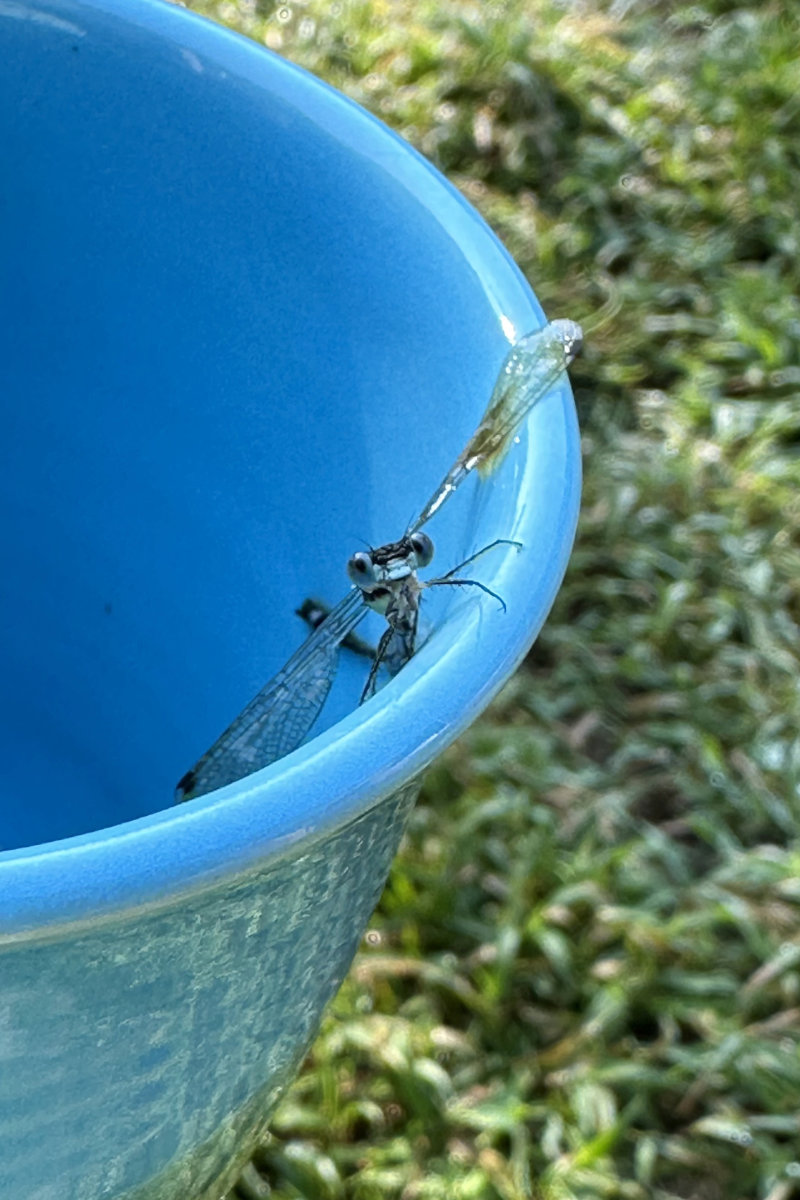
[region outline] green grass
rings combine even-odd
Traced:
[[[247,5],[242,1],[195,6],[276,48],[370,108],[427,154],[486,216],[530,278],[550,315],[570,315],[586,324],[589,346],[572,373],[584,436],[586,488],[577,547],[557,605],[528,662],[483,720],[432,770],[364,947],[304,1067],[239,1195],[255,1197],[266,1178],[275,1200],[595,1200],[789,1200],[800,1195],[800,847],[798,651],[800,647],[800,15],[793,0],[742,7],[722,0],[703,3],[374,0]]]

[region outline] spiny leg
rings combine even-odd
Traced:
[[[352,633],[341,643],[342,647],[360,655],[371,659],[371,665],[368,677],[358,704],[363,704],[374,692],[377,673],[386,654],[394,632],[390,625],[384,632],[376,648]],[[330,610],[324,603],[307,598],[296,612],[312,629],[316,629],[322,622]]]
[[[354,634],[351,634],[341,642],[341,646],[371,660],[370,671],[358,704],[363,704],[374,692],[377,674],[388,650],[394,630],[390,625],[384,632],[376,648]],[[328,606],[321,602],[309,598],[296,610],[296,615],[300,616],[312,629],[316,629],[322,622],[330,611]]]
[[[470,564],[489,551],[500,545],[510,545],[518,548],[522,548],[522,543],[514,540],[500,538],[493,541],[471,555],[438,579],[434,581],[429,581],[425,586],[430,586],[434,583],[448,582],[459,571]]]
[[[374,654],[373,660],[368,677],[359,702],[361,705],[374,694],[376,677],[381,664],[386,655],[390,643],[395,631],[390,625],[382,635]]]
[[[460,563],[438,579],[427,581],[423,586],[428,587],[445,585],[456,586],[474,586],[498,600],[504,612],[507,607],[501,597],[480,581],[459,579],[453,578],[457,573],[487,552],[501,545],[510,545],[521,549],[522,543],[509,539],[496,539],[479,550]]]
[[[485,593],[496,599],[505,613],[507,607],[501,596],[479,581],[466,579],[453,579],[446,576],[440,579],[427,581],[424,587],[443,586],[473,586],[478,588]]]
[[[361,697],[361,704],[374,694],[378,670],[385,661],[391,675],[395,675],[409,660],[415,651],[419,614],[419,585],[415,579],[413,589],[406,585],[401,588],[384,614],[388,625],[379,642],[368,678]],[[396,642],[396,648],[392,648],[392,642]]]

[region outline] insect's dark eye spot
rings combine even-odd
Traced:
[[[358,552],[349,559],[347,566],[347,573],[352,582],[357,584],[362,587],[368,584],[374,578],[375,570],[371,556],[363,552]]]
[[[434,549],[432,541],[428,535],[421,532],[417,532],[410,537],[411,545],[417,559],[418,566],[423,567],[428,565],[431,561],[433,557]]]

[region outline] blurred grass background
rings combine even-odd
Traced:
[[[251,36],[327,80],[381,117],[438,165],[485,215],[530,279],[549,314],[576,317],[589,331],[587,351],[572,372],[582,426],[586,486],[577,545],[563,590],[530,659],[488,714],[430,774],[372,928],[299,1078],[275,1116],[272,1134],[233,1195],[280,1200],[595,1200],[789,1200],[800,1195],[800,805],[799,791],[800,450],[800,11],[795,0],[742,6],[722,0],[491,1],[413,0],[198,0],[192,7]]]

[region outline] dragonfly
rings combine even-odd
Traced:
[[[435,544],[423,528],[474,471],[486,479],[506,453],[520,425],[532,408],[558,384],[583,344],[581,327],[570,319],[557,319],[518,340],[507,354],[496,381],[486,411],[473,434],[421,511],[399,540],[353,554],[346,565],[352,587],[339,603],[313,623],[312,633],[277,673],[260,691],[177,784],[176,803],[193,799],[236,781],[285,756],[301,744],[321,712],[335,677],[340,648],[353,638],[353,631],[370,609],[381,614],[388,623],[377,646],[360,702],[373,695],[381,665],[394,676],[412,656],[416,647],[421,596],[425,589],[436,586],[475,587],[497,599],[505,610],[503,599],[481,582],[457,574],[495,546],[509,543],[508,539],[497,539],[439,578],[421,581],[417,573],[431,564]]]

